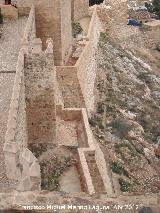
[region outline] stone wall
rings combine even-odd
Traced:
[[[56,67],[57,79],[59,83],[59,88],[61,89],[62,95],[64,99],[64,103],[66,103],[65,107],[69,108],[71,107],[75,108],[76,107],[83,108],[81,107],[86,107],[89,114],[94,108],[94,86],[95,82],[97,65],[96,62],[95,54],[98,43],[100,33],[102,29],[99,19],[97,15],[96,7],[95,7],[91,20],[86,40],[87,40],[86,45],[83,50],[79,58],[74,66],[58,66]]]
[[[59,88],[61,91],[64,103],[64,106],[67,108],[80,108],[85,107],[84,99],[82,93],[79,82],[77,76],[77,67],[73,66],[56,66],[56,73],[57,79],[59,86]]]
[[[37,37],[41,39],[43,44],[43,48],[45,48],[45,42],[47,38],[52,38],[54,47],[54,57],[55,65],[63,65],[68,56],[69,53],[71,49],[72,41],[71,17],[71,0],[48,0],[47,2],[42,0],[36,0],[35,4],[36,8],[36,21]]]
[[[24,72],[25,56],[28,52],[26,51],[30,48],[24,48],[24,44],[22,41],[22,46],[19,53],[16,69],[16,73],[14,83],[12,95],[9,112],[7,128],[5,139],[4,150],[3,148],[4,153],[6,169],[6,174],[9,180],[10,179],[18,180],[20,184],[19,183],[18,189],[23,191],[24,190],[36,190],[40,189],[40,168],[36,158],[33,155],[27,148],[28,143],[27,120],[26,108],[25,97],[26,99],[25,92],[26,94],[25,87],[25,77]],[[30,15],[28,19],[26,29],[23,38],[27,38],[27,42],[29,41],[30,35],[32,35],[34,23],[33,14],[34,14],[32,9]]]
[[[56,115],[54,89],[55,79],[55,75],[53,55],[53,47],[47,47],[46,51],[42,51],[42,43],[40,39],[36,39],[35,43],[33,43],[32,52],[26,55],[25,60],[25,83],[26,105],[27,120],[28,140],[28,144],[38,143],[45,144],[43,143],[51,144],[55,143],[56,125]],[[50,40],[48,45],[51,45]]]
[[[112,185],[111,180],[108,174],[107,167],[103,152],[101,150],[98,144],[95,140],[92,133],[88,120],[88,117],[85,109],[82,109],[82,120],[86,137],[87,144],[90,146],[87,148],[79,148],[78,150],[81,164],[85,180],[89,195],[90,194],[94,194],[96,191],[94,185],[94,184],[92,181],[92,177],[91,177],[87,163],[87,156],[93,153],[94,157],[95,155],[95,160],[104,185],[105,187],[104,191],[106,191],[108,195],[113,195],[113,189]]]
[[[82,53],[76,64],[77,69],[77,73],[80,84],[84,98],[87,110],[89,114],[94,108],[94,87],[96,75],[96,71],[97,67],[95,54],[98,43],[100,32],[102,31],[102,27],[98,17],[96,7],[95,8],[93,12],[91,20],[87,37],[88,39],[89,40]]]
[[[57,116],[61,118],[62,120],[67,121],[80,121],[82,124],[82,129],[84,136],[85,143],[83,141],[83,148],[79,148],[81,147],[80,145],[81,141],[79,139],[78,146],[78,151],[80,163],[80,168],[81,168],[80,172],[83,179],[83,183],[87,193],[92,194],[96,193],[96,191],[88,165],[87,160],[88,160],[88,156],[92,154],[99,171],[100,174],[104,185],[105,186],[104,191],[109,195],[113,195],[113,189],[111,180],[109,175],[108,174],[107,167],[103,152],[101,150],[98,144],[95,140],[89,125],[87,112],[85,108],[64,108],[64,107],[60,105],[55,107],[57,107]],[[63,145],[65,146],[65,142]]]
[[[72,19],[73,21],[77,21],[82,18],[86,16],[88,16],[89,0],[72,0]]]

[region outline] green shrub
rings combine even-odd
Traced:
[[[127,192],[129,188],[130,184],[129,182],[121,178],[119,178],[120,190],[123,192]]]
[[[125,168],[116,162],[113,162],[111,166],[111,168],[113,172],[121,175],[122,174],[123,174],[128,177],[129,176],[128,172],[124,169]]]
[[[83,31],[83,30],[79,22],[73,22],[72,25],[72,34],[74,38],[77,38],[75,37]]]
[[[136,153],[135,152],[131,145],[127,143],[118,143],[120,144],[116,144],[114,145],[115,149],[116,152],[122,154],[121,148],[123,148],[127,147],[130,152],[131,155],[134,156],[135,156]],[[125,158],[124,155],[123,157]]]
[[[107,39],[107,34],[103,32],[100,32],[100,39],[99,37],[100,42],[105,42]]]
[[[100,113],[104,113],[104,103],[102,102],[98,102],[97,107],[97,113],[102,114]]]
[[[149,79],[148,73],[144,72],[142,72],[140,73],[139,74],[137,77],[141,80],[146,81],[150,80]]]
[[[104,126],[102,125],[102,121],[98,116],[94,116],[94,117],[89,118],[89,124],[93,127],[98,126],[100,128],[105,128],[101,126]]]
[[[128,122],[122,119],[116,118],[118,119],[113,120],[110,125],[111,125],[114,132],[116,134],[121,138],[122,138],[126,137],[127,133],[133,128],[127,123]]]

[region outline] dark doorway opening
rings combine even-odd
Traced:
[[[10,5],[11,4],[11,0],[5,0],[5,5]]]
[[[89,0],[89,5],[91,6],[95,4],[98,4],[103,3],[104,0]]]

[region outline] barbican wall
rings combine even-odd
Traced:
[[[87,37],[86,38],[87,43],[75,66],[54,66],[54,44],[51,39],[47,40],[46,50],[42,50],[42,44],[41,40],[36,38],[35,19],[35,11],[32,6],[27,23],[24,35],[22,39],[22,47],[18,58],[16,74],[8,123],[4,151],[7,174],[7,178],[19,180],[18,191],[40,190],[40,167],[37,160],[31,151],[27,148],[29,143],[51,143],[56,142],[56,116],[60,116],[64,120],[79,120],[82,124],[85,137],[85,146],[78,148],[78,152],[81,166],[81,171],[83,175],[86,191],[90,194],[96,193],[96,189],[93,181],[88,162],[94,161],[100,174],[100,179],[104,186],[104,190],[109,195],[113,194],[112,184],[109,178],[104,156],[98,144],[96,143],[89,125],[88,116],[93,109],[94,105],[94,87],[96,72],[95,52],[97,47],[100,32],[102,29],[97,15],[97,11],[95,6],[92,16]],[[72,95],[66,97],[64,94],[68,88]],[[71,105],[66,108],[66,101]],[[72,96],[76,99],[73,101]]]

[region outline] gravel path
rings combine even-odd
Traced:
[[[3,190],[8,188],[9,184],[9,182],[7,179],[5,172],[5,166],[3,152],[3,148],[5,135],[6,129],[7,124],[9,107],[12,93],[13,83],[15,74],[1,73],[0,74],[0,191],[4,191]]]
[[[16,185],[16,181],[9,181],[6,176],[5,171],[5,165],[4,161],[3,148],[5,137],[6,130],[7,126],[8,114],[10,104],[12,93],[16,68],[17,59],[20,47],[22,35],[23,35],[25,25],[27,18],[23,17],[19,19],[18,20],[9,22],[4,24],[4,28],[3,35],[0,39],[0,192],[9,190],[10,189],[14,189]]]
[[[3,34],[1,38],[0,39],[0,72],[8,71],[11,72],[15,71],[16,67],[17,59],[20,47],[21,41],[26,23],[27,19],[27,17],[22,17],[17,20],[4,23],[3,30]]]

